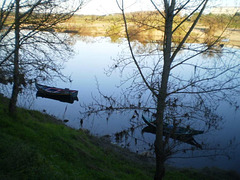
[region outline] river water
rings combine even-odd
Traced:
[[[116,96],[121,92],[117,87],[120,83],[120,74],[118,70],[112,72],[111,76],[107,76],[105,72],[113,63],[113,59],[118,58],[121,54],[129,52],[125,42],[119,43],[112,43],[110,38],[100,37],[76,37],[76,41],[74,47],[76,53],[72,59],[69,59],[65,65],[64,74],[71,75],[72,82],[55,81],[50,85],[57,87],[75,89],[79,91],[78,100],[71,104],[45,98],[35,97],[36,89],[30,98],[23,95],[19,97],[19,105],[32,109],[42,111],[55,116],[63,120],[65,119],[69,120],[66,124],[71,127],[77,129],[81,128],[89,130],[92,134],[100,136],[109,135],[111,140],[116,144],[116,138],[115,133],[125,130],[142,123],[142,119],[137,117],[131,118],[136,115],[133,111],[121,112],[114,112],[109,118],[104,112],[97,115],[93,115],[83,119],[82,108],[83,104],[87,104],[93,102],[93,97],[98,97],[97,83],[103,93]],[[222,115],[225,122],[220,130],[195,137],[197,141],[202,142],[215,143],[215,145],[220,144],[223,148],[220,153],[229,154],[230,158],[224,156],[214,157],[209,156],[211,150],[199,150],[187,153],[188,156],[192,156],[195,158],[184,158],[186,153],[179,153],[173,156],[177,158],[172,158],[167,162],[171,165],[181,167],[188,167],[199,168],[215,166],[221,168],[235,170],[240,172],[240,146],[236,146],[240,143],[240,112],[233,109],[226,104],[222,104],[218,109],[219,114]],[[133,131],[129,131],[128,136],[120,139],[118,143],[120,146],[129,148],[133,151],[140,153],[150,150],[154,139],[154,134],[141,134],[141,127]]]

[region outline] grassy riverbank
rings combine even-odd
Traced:
[[[130,179],[145,180],[152,179],[154,172],[154,164],[150,160],[112,145],[102,139],[96,138],[81,130],[74,130],[66,126],[51,116],[35,111],[27,110],[19,108],[16,116],[12,116],[6,113],[8,100],[0,95],[0,179],[89,179]],[[167,170],[166,179],[235,179],[239,178],[235,172],[227,172],[216,169],[216,170],[205,169],[200,171],[185,169],[171,169],[173,170]]]

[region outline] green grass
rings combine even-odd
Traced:
[[[97,139],[80,130],[73,130],[59,123],[50,116],[36,111],[32,111],[21,109],[19,107],[17,115],[13,117],[6,114],[6,104],[2,104],[3,101],[1,96],[0,102],[0,179],[142,179],[151,179],[152,173],[140,166],[128,162],[110,151],[107,152],[102,148],[96,145],[93,141],[97,141]]]
[[[109,144],[103,147],[101,140],[88,134],[85,131],[72,129],[64,125],[51,116],[35,111],[18,108],[18,113],[14,116],[9,115],[7,112],[8,99],[4,98],[0,95],[0,178],[5,180],[12,179],[73,179],[106,180],[111,179],[118,180],[144,180],[153,179],[154,173],[154,167],[142,161],[140,157],[137,161],[126,155],[126,152],[117,147]],[[201,171],[189,169],[172,169],[167,171],[165,180],[169,180],[212,179],[235,179],[239,178],[235,172],[227,172],[219,170],[215,171],[207,169]],[[114,150],[118,148],[118,151]]]

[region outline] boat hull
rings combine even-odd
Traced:
[[[66,88],[66,89],[59,88],[47,86],[36,83],[35,84],[37,89],[40,94],[41,92],[41,95],[50,96],[54,96],[56,97],[71,98],[75,100],[77,100],[78,91],[76,90],[71,90]]]
[[[76,98],[70,97],[72,96],[55,95],[51,95],[44,93],[39,92],[41,91],[37,91],[36,96],[37,97],[47,98],[49,99],[56,100],[62,102],[64,102],[72,104],[75,100],[78,101],[78,100],[77,96]]]
[[[163,132],[165,135],[170,134],[172,136],[180,136],[185,137],[201,134],[203,134],[204,131],[197,130],[189,128],[179,127],[175,127],[166,123],[164,123],[163,126]],[[156,133],[156,123],[153,121],[151,121],[144,116],[142,116],[142,118],[144,121],[151,129],[150,131],[154,132],[155,131]]]
[[[196,141],[193,137],[195,135],[201,134],[205,131],[201,131],[188,128],[180,127],[176,127],[174,130],[173,126],[169,126],[169,124],[165,123],[163,125],[163,136],[167,136],[175,140],[177,140],[194,146],[198,148],[202,149],[202,145],[197,142]],[[142,118],[147,125],[147,126],[142,129],[142,132],[145,133],[145,132],[148,133],[156,134],[156,123],[153,121],[148,120],[146,117],[142,116]]]
[[[184,143],[186,143],[194,146],[200,149],[202,149],[202,145],[197,142],[193,137],[193,135],[176,135],[167,133],[163,133],[164,136],[168,136],[172,139],[180,141]],[[142,133],[147,133],[156,134],[156,127],[153,127],[147,126],[142,129]]]

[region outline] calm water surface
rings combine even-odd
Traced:
[[[100,114],[100,116],[92,116],[84,120],[81,127],[80,120],[83,116],[80,114],[81,108],[81,104],[93,102],[92,97],[98,96],[97,85],[97,80],[101,89],[104,93],[116,95],[119,91],[116,87],[120,82],[119,72],[117,71],[113,73],[110,77],[106,76],[104,69],[106,69],[113,64],[113,60],[111,59],[117,58],[123,51],[127,52],[127,47],[125,43],[111,43],[110,38],[98,38],[86,38],[85,40],[78,38],[74,47],[76,51],[76,55],[66,63],[64,73],[71,76],[73,81],[69,83],[59,81],[54,82],[53,86],[79,90],[78,100],[71,104],[61,102],[39,97],[34,100],[34,102],[28,107],[42,111],[46,109],[46,112],[55,116],[61,119],[68,119],[69,121],[66,125],[77,129],[81,128],[88,129],[92,134],[101,136],[106,135],[112,135],[115,133],[131,127],[134,122],[129,121],[134,112],[130,112],[122,113],[118,112],[112,115],[110,119],[106,120],[106,114]],[[218,110],[221,115],[223,116],[225,123],[222,130],[198,136],[196,140],[202,141],[210,143],[212,142],[226,146],[230,146],[230,144],[240,144],[240,111],[236,112],[227,105],[222,104]],[[226,151],[230,152],[231,159],[224,157],[218,157],[214,159],[206,158],[199,158],[185,159],[183,158],[171,159],[167,162],[172,165],[182,167],[193,167],[198,168],[215,166],[226,169],[231,169],[240,172],[240,147],[238,146],[235,148],[230,148]],[[152,143],[154,139],[154,136],[150,134],[141,135],[141,129],[136,130],[128,136],[130,137],[123,140],[120,145],[129,147],[132,150],[140,153],[146,151],[149,147],[147,143]],[[200,156],[205,155],[205,151],[198,151],[195,155]],[[20,103],[25,107],[27,103],[22,99]],[[191,152],[187,155],[191,156]],[[114,142],[114,137],[111,138]],[[137,119],[132,121],[138,121]],[[176,156],[181,156],[181,154]]]

